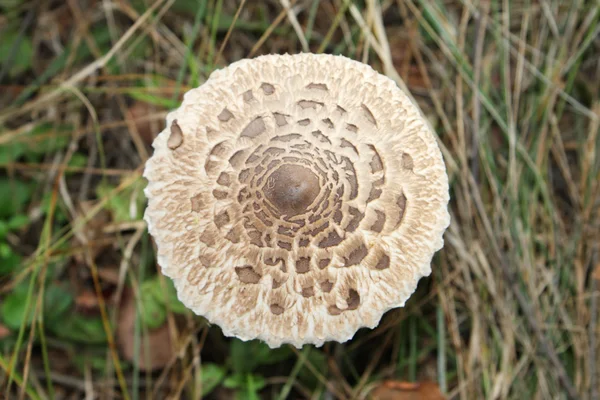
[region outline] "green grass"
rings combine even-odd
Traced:
[[[125,0],[104,8],[104,2],[51,2],[39,8],[34,0],[0,0],[0,191],[0,398],[84,398],[90,390],[104,398],[276,398],[367,398],[386,382],[436,382],[448,398],[554,399],[563,398],[599,399],[600,375],[598,300],[600,224],[600,5],[595,1],[521,0],[290,1],[310,51],[344,55],[362,61],[404,83],[434,127],[447,164],[451,188],[452,223],[445,236],[445,247],[434,258],[431,277],[424,279],[404,308],[388,312],[375,330],[361,330],[350,343],[269,350],[263,343],[224,338],[219,329],[182,307],[169,280],[158,273],[153,243],[141,218],[145,204],[141,173],[154,136],[163,129],[165,114],[179,104],[185,91],[203,83],[211,72],[241,58],[270,53],[298,53],[303,47],[281,3],[237,0]],[[124,344],[123,321],[131,322],[131,341]],[[156,332],[169,336],[156,348]]]

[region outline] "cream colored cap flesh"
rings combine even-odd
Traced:
[[[246,340],[259,338],[273,348],[287,342],[298,347],[306,343],[320,345],[327,341],[348,341],[360,327],[375,327],[386,310],[404,305],[423,276],[429,275],[432,255],[444,245],[442,236],[449,223],[449,190],[445,166],[435,138],[418,109],[392,81],[366,65],[340,56],[300,54],[264,56],[237,62],[213,73],[203,85],[186,93],[182,105],[167,116],[167,127],[154,141],[155,152],[146,165],[148,207],[144,216],[158,248],[158,261],[165,274],[173,279],[181,301],[190,309],[222,328],[224,334]]]

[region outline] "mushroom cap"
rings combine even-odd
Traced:
[[[144,175],[150,181],[145,192],[149,200],[145,218],[157,246],[158,263],[175,284],[180,300],[190,309],[222,328],[224,334],[245,340],[262,339],[272,348],[287,343],[299,347],[308,342],[319,346],[326,341],[348,341],[360,327],[374,328],[387,310],[405,305],[421,277],[430,275],[432,255],[443,246],[443,233],[451,221],[447,209],[449,190],[445,166],[435,138],[420,111],[394,82],[368,66],[341,56],[300,54],[296,55],[270,55],[239,61],[213,73],[204,84],[185,93],[182,105],[167,116],[167,127],[154,141],[155,152],[147,162]]]

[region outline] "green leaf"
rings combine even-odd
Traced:
[[[32,65],[33,49],[31,39],[25,36],[19,36],[18,30],[2,32],[2,39],[0,42],[0,59],[5,66],[7,62],[11,65],[9,72],[9,76],[13,78],[29,69]],[[16,44],[16,48],[12,47]]]
[[[251,374],[235,373],[226,378],[223,383],[223,386],[230,389],[237,389],[236,397],[237,399],[252,400],[257,400],[260,398],[258,392],[266,386],[266,381],[262,376]]]
[[[143,188],[145,184],[145,180],[139,180],[126,189],[116,194],[112,191],[116,188],[106,183],[102,183],[97,186],[96,191],[98,198],[103,198],[108,197],[106,204],[106,209],[110,211],[113,215],[115,222],[127,222],[141,219],[143,213],[145,201],[145,197],[143,194]],[[137,215],[131,216],[131,210],[134,207]]]
[[[88,159],[87,155],[80,153],[74,153],[71,158],[68,164],[71,167],[75,167],[82,168],[86,166],[87,164]]]
[[[0,147],[0,165],[5,165],[17,161],[25,152],[27,147],[26,144],[16,141],[11,141],[11,142],[4,144]]]
[[[168,304],[170,311],[179,314],[184,314],[189,311],[187,307],[178,299],[176,290],[173,281],[170,279],[165,279],[166,292],[167,292],[166,300]]]
[[[166,310],[163,302],[157,296],[155,292],[151,290],[144,290],[144,284],[142,284],[141,293],[141,320],[142,324],[150,329],[155,329],[163,325],[166,319]]]
[[[12,249],[9,244],[3,241],[1,242],[0,243],[0,257],[7,257],[11,255],[12,253]],[[0,230],[6,228],[2,228],[2,224],[0,224]]]
[[[202,366],[202,396],[206,396],[216,388],[223,380],[226,374],[226,370],[222,367],[216,364],[210,363],[204,363]]]
[[[246,342],[234,338],[231,344],[230,362],[233,370],[239,373],[248,373],[253,371],[258,367],[264,365],[269,365],[281,362],[287,359],[293,355],[292,351],[287,347],[283,347],[276,349],[271,349],[264,343],[257,340]]]
[[[266,386],[266,380],[261,376],[250,374],[246,374],[246,380],[243,392],[238,394],[238,398],[252,400],[259,400],[260,397],[258,392]]]
[[[50,328],[56,325],[62,325],[63,318],[66,312],[69,310],[73,303],[73,296],[64,285],[49,285],[45,290],[44,301],[44,324]]]
[[[230,389],[235,389],[242,388],[245,382],[245,374],[241,373],[234,373],[226,378],[223,382],[223,386]]]
[[[232,369],[238,373],[247,373],[253,371],[258,365],[258,360],[254,356],[256,352],[254,348],[257,346],[253,342],[244,342],[238,339],[233,339],[230,348],[230,360]]]
[[[4,300],[1,307],[1,313],[5,324],[13,329],[18,329],[22,322],[27,317],[26,326],[31,325],[36,298],[35,293],[31,300],[30,305],[29,316],[26,317],[25,307],[26,307],[29,282],[23,282],[14,289]],[[63,316],[67,313],[73,302],[72,296],[64,285],[60,285],[56,284],[47,286],[44,291],[44,302],[43,306],[44,314],[44,320],[47,326],[51,327],[56,324],[62,324]]]
[[[322,372],[320,373],[326,374],[328,369],[327,359],[325,355],[322,351],[315,348],[312,348],[310,352],[307,355],[307,362],[314,366],[316,370]],[[312,371],[305,364],[303,368],[299,370],[298,377],[303,383],[309,387],[313,387],[320,383],[319,381]]]
[[[0,239],[4,239],[9,231],[9,227],[7,223],[3,220],[0,219]],[[9,253],[3,253],[3,250],[2,245],[4,245],[8,247],[8,244],[1,242],[0,243],[0,257],[4,255],[6,255]]]
[[[29,219],[27,215],[21,214],[17,214],[8,220],[7,227],[10,230],[17,230],[25,226],[29,223]]]
[[[4,324],[12,330],[18,330],[20,327],[23,320],[26,319],[26,327],[31,324],[33,313],[33,302],[31,302],[28,315],[26,315],[26,308],[28,289],[28,284],[25,282],[15,287],[15,289],[3,300],[0,310]]]
[[[102,344],[106,343],[106,336],[102,321],[99,317],[84,317],[78,314],[70,313],[62,320],[60,325],[54,326],[51,330],[60,338],[65,340],[89,344]]]
[[[159,327],[165,322],[167,313],[167,303],[170,311],[182,314],[188,312],[188,309],[178,300],[176,290],[173,283],[170,279],[164,279],[164,289],[158,276],[154,277],[143,282],[140,288],[141,298],[141,320],[144,325],[150,329],[154,329]]]
[[[7,243],[0,242],[0,277],[7,275],[15,271],[19,266],[21,264],[22,258],[19,254],[15,253]]]
[[[0,178],[0,204],[0,218],[9,218],[19,213],[30,198],[32,191],[32,186],[20,180],[10,180],[7,178]]]
[[[158,302],[164,305],[168,305],[171,312],[182,314],[188,312],[188,310],[178,298],[176,289],[172,280],[164,278],[164,288],[159,276],[154,276],[154,277],[145,281],[142,285],[142,290],[153,294]]]

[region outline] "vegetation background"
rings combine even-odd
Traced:
[[[600,399],[599,333],[600,241],[600,3],[592,0],[244,0],[0,0],[0,398],[65,399],[235,398],[388,399]],[[231,340],[180,306],[169,280],[160,275],[142,216],[145,204],[141,172],[155,135],[163,129],[166,112],[179,104],[184,91],[201,84],[213,70],[238,59],[269,53],[310,51],[344,55],[365,62],[400,83],[404,82],[436,129],[450,175],[452,220],[444,249],[435,256],[432,276],[423,280],[405,308],[389,311],[375,330],[361,330],[350,343],[269,351],[262,343]]]

